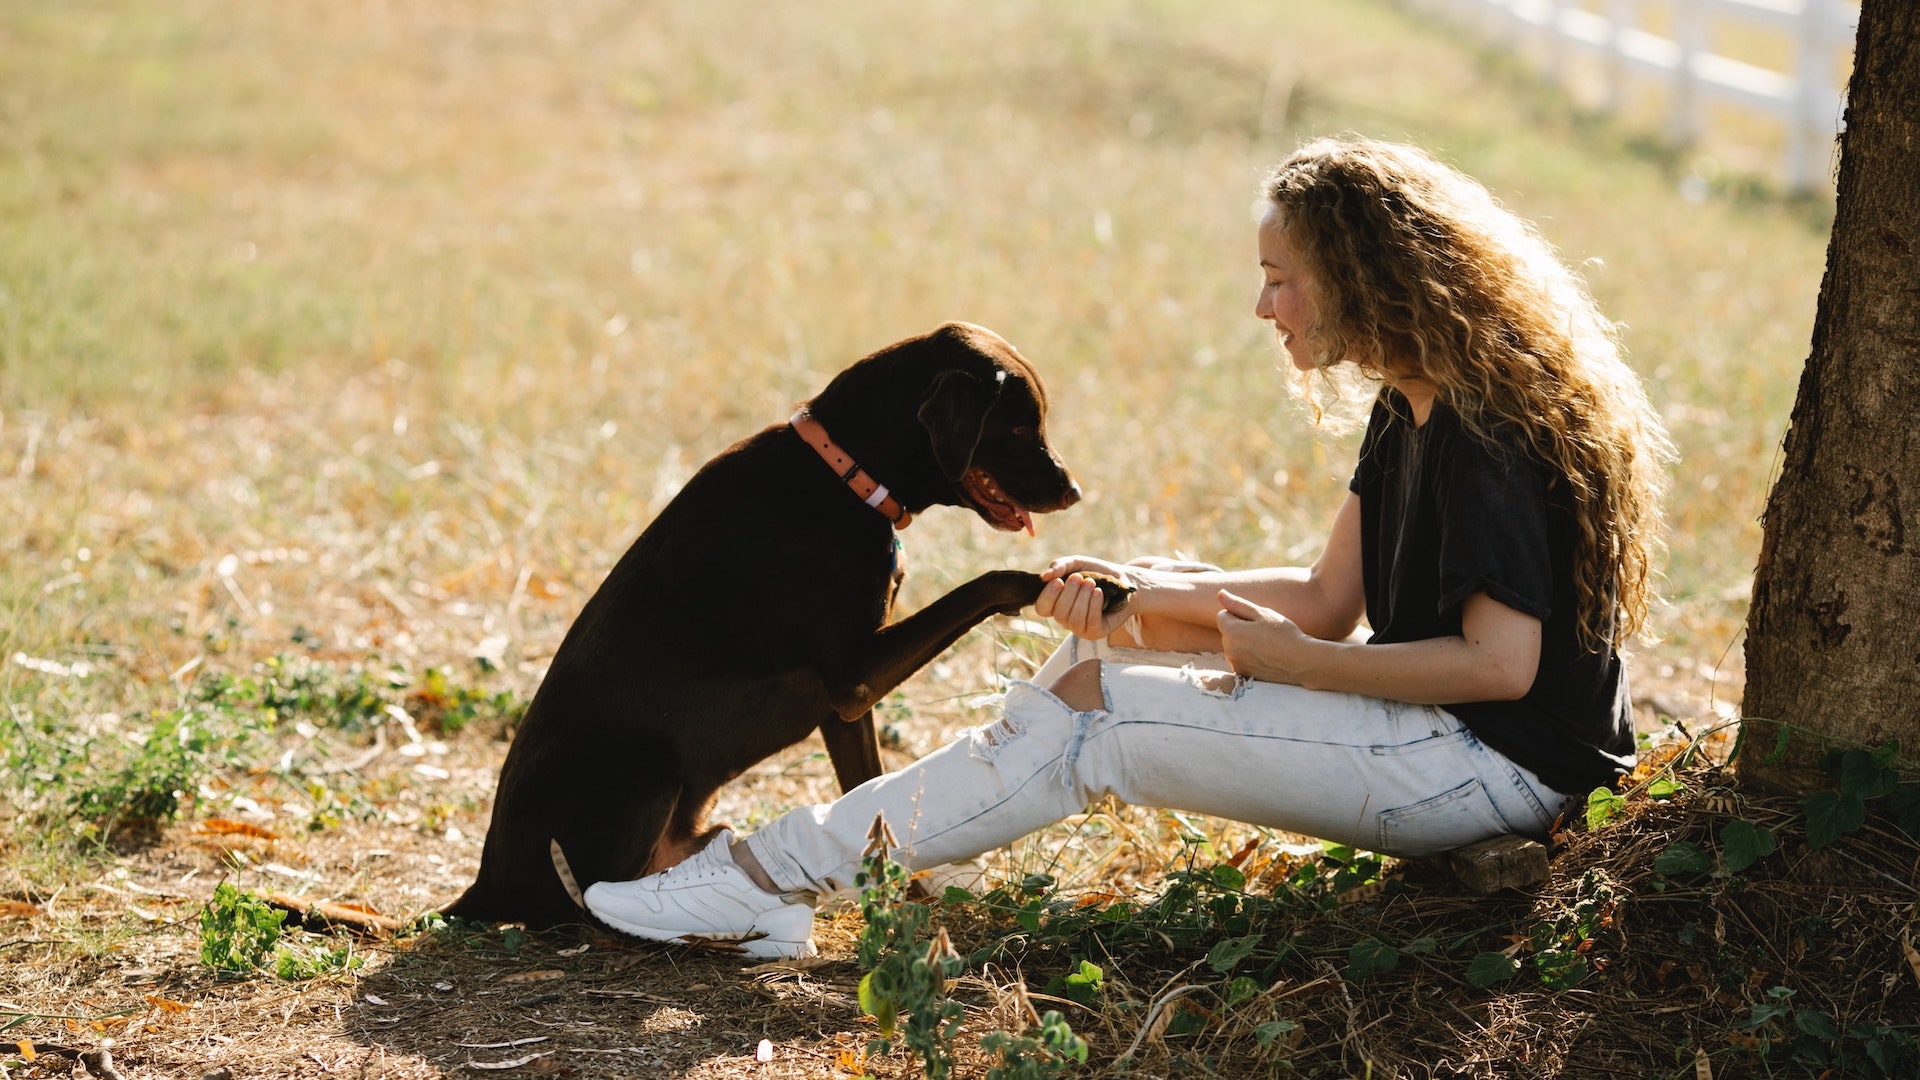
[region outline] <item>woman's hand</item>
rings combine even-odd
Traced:
[[[1132,618],[1139,596],[1140,578],[1119,564],[1083,556],[1071,556],[1055,560],[1041,576],[1045,584],[1033,607],[1037,615],[1052,619],[1074,634],[1087,639],[1103,639]],[[1099,573],[1137,590],[1110,611],[1103,610],[1106,597],[1086,573]]]
[[[1307,685],[1313,659],[1328,643],[1306,633],[1295,623],[1279,613],[1223,589],[1218,594],[1220,609],[1217,620],[1224,653],[1232,670],[1241,676],[1265,681]]]

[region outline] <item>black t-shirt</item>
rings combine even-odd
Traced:
[[[1515,701],[1447,703],[1444,707],[1486,744],[1531,771],[1556,790],[1577,795],[1610,784],[1633,764],[1634,739],[1625,671],[1615,650],[1589,652],[1578,641],[1578,608],[1572,570],[1576,531],[1565,483],[1518,442],[1495,449],[1468,434],[1451,408],[1436,400],[1425,424],[1415,428],[1407,399],[1391,388],[1383,389],[1372,411],[1351,487],[1361,501],[1364,590],[1372,643],[1395,643],[1459,635],[1464,601],[1478,592],[1543,622],[1539,672],[1525,696]]]

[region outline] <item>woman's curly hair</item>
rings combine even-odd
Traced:
[[[1376,379],[1425,379],[1473,437],[1495,448],[1518,440],[1566,482],[1577,530],[1575,578],[1582,644],[1599,652],[1642,633],[1656,592],[1663,533],[1661,502],[1673,448],[1636,375],[1624,361],[1615,326],[1601,314],[1587,289],[1532,226],[1500,205],[1480,183],[1416,148],[1362,139],[1322,139],[1303,146],[1270,174],[1263,188],[1291,247],[1312,271],[1317,321],[1304,331],[1310,351],[1328,362],[1347,359]]]

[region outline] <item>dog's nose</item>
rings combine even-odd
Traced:
[[[1078,483],[1070,478],[1062,497],[1061,504],[1062,509],[1069,508],[1077,504],[1082,498],[1082,491]]]

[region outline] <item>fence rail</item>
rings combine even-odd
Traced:
[[[1667,86],[1668,136],[1680,145],[1692,145],[1704,134],[1707,104],[1717,101],[1773,116],[1785,127],[1785,179],[1795,191],[1809,191],[1825,183],[1833,138],[1841,129],[1845,90],[1837,85],[1834,55],[1852,43],[1858,16],[1857,7],[1842,0],[1664,0],[1671,38],[1642,28],[1642,0],[1604,0],[1603,11],[1593,11],[1568,0],[1406,0],[1411,6],[1467,21],[1495,39],[1517,48],[1533,45],[1547,52],[1550,74],[1565,75],[1568,66],[1553,62],[1565,48],[1602,57],[1606,74],[1604,107],[1617,107],[1632,79],[1652,78]],[[1774,70],[1711,51],[1713,19],[1740,21],[1789,33],[1795,45],[1792,71]]]

